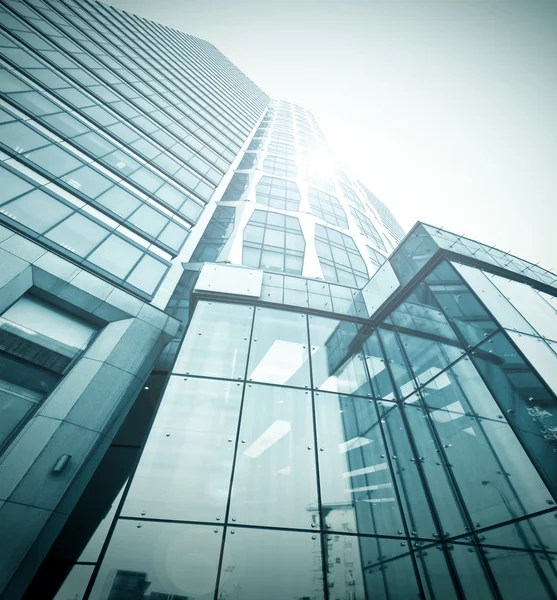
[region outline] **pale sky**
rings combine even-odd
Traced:
[[[286,0],[108,0],[113,5],[157,21],[210,41],[271,97],[293,101],[315,112],[331,145],[350,173],[358,177],[389,207],[407,231],[417,219],[441,226],[557,270],[557,242],[554,234],[557,223],[557,0]]]

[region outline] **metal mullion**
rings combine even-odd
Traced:
[[[368,400],[368,403],[374,405],[377,422],[384,447],[394,492],[397,500],[398,507],[406,537],[406,541],[409,547],[409,551],[416,579],[421,596],[425,598],[425,593],[423,587],[418,568],[416,558],[412,549],[412,540],[404,511],[400,493],[396,479],[392,462],[388,449],[381,416],[378,406],[379,400]],[[362,352],[364,367],[366,374],[373,396],[376,397],[368,366],[365,352],[362,346]],[[391,378],[390,371],[386,370],[391,382],[392,389],[395,389]],[[384,357],[384,352],[381,345],[381,351]],[[391,405],[396,406],[394,402]],[[379,337],[378,333],[375,334]]]
[[[308,361],[310,377],[310,384],[313,426],[315,466],[316,474],[317,496],[319,511],[319,532],[321,545],[323,586],[325,600],[329,600],[327,569],[327,557],[326,546],[324,537],[326,528],[325,520],[322,507],[321,484],[320,474],[317,429],[316,406],[315,396],[319,393],[314,388],[311,337],[309,320],[313,317],[305,313],[308,354]]]
[[[414,455],[417,470],[428,504],[433,521],[440,537],[441,542],[444,541],[442,524],[436,508],[435,503],[419,458],[419,454],[412,434],[411,429],[405,414],[398,390],[398,386],[393,386],[394,393],[398,400],[395,410],[399,410],[405,431],[411,451]],[[464,598],[464,591],[462,588],[456,567],[445,543],[442,543],[442,549],[449,572],[452,577],[457,594]],[[413,380],[417,384],[416,380],[407,359],[406,354],[402,349],[402,345],[398,336],[395,331],[396,341],[399,345],[402,357]],[[385,349],[380,335],[378,335],[379,345],[381,349],[383,356],[386,357]],[[391,375],[391,381],[395,381],[390,368],[389,361],[385,359],[385,364],[388,371]]]
[[[236,436],[232,459],[229,483],[227,499],[222,527],[222,537],[221,548],[217,565],[217,570],[215,584],[214,600],[218,600],[221,572],[224,555],[226,540],[226,536],[228,529],[228,520],[230,512],[230,508],[238,450],[245,397],[247,386],[247,380],[255,322],[256,307],[252,304],[249,308],[253,311],[249,336],[248,351],[246,357],[246,365],[244,371],[244,376],[241,382],[235,381],[242,385],[242,391],[239,409],[238,410],[238,422],[236,432]]]

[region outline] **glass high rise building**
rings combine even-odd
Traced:
[[[481,243],[421,222],[406,234],[386,206],[340,166],[314,116],[299,105],[272,100],[208,42],[90,0],[0,0],[0,600],[402,600],[411,599],[547,600],[557,598],[557,277],[545,269]]]

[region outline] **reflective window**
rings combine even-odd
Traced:
[[[327,528],[333,531],[343,531],[355,533],[395,535],[404,528],[388,461],[375,404],[367,399],[321,393],[316,398],[316,410],[322,507],[322,512]]]
[[[369,240],[373,241],[376,247],[385,252],[386,250],[384,243],[376,228],[375,227],[367,216],[352,206],[350,206],[350,213],[355,220],[359,229]]]
[[[305,244],[304,236],[297,218],[277,213],[260,210],[255,210],[252,215],[244,231],[243,242],[243,265],[269,270],[273,270],[300,275],[302,273]]]
[[[364,365],[365,360],[361,352],[354,352],[351,348],[351,343],[357,335],[357,327],[349,322],[312,316],[309,320],[313,378],[314,387],[317,389],[336,392],[348,395],[354,394],[366,396],[371,395],[371,389]]]
[[[295,211],[299,210],[300,196],[296,183],[294,182],[267,176],[263,176],[256,187],[256,202],[278,209]]]
[[[260,600],[263,598],[324,600],[321,543],[319,537],[310,533],[241,528],[236,528],[233,535],[228,532],[226,537],[218,598],[224,600]]]
[[[174,376],[170,380],[157,414],[124,506],[122,515],[175,520],[202,521],[213,521],[224,520],[235,444],[229,440],[236,437],[242,386],[232,382],[199,379]]]
[[[256,308],[249,365],[247,376],[249,380],[304,387],[309,387],[310,383],[309,370],[309,356],[307,336],[307,319],[306,315],[294,312],[264,308]]]
[[[319,260],[325,280],[361,288],[369,279],[366,266],[353,239],[349,236],[333,229],[316,224],[315,229],[315,245]]]
[[[84,257],[103,240],[110,234],[109,230],[95,223],[81,214],[75,213],[58,225],[49,231],[45,236],[71,252]]]
[[[281,156],[276,156],[270,155],[265,158],[262,166],[264,170],[275,176],[290,178],[294,178],[297,174],[297,168],[295,162]]]
[[[348,200],[350,204],[359,210],[363,212],[365,209],[363,204],[357,195],[355,191],[350,187],[342,182],[340,182],[340,187],[344,195]]]
[[[330,535],[325,538],[325,550],[327,565],[327,581],[329,588],[333,593],[330,597],[337,599],[355,599],[373,598],[395,600],[406,600],[412,598],[418,598],[420,594],[409,550],[396,540],[381,538],[371,538],[337,535]]]
[[[198,303],[176,361],[174,372],[243,379],[245,374],[246,364],[253,313],[252,307],[230,304],[204,301]]]
[[[309,529],[315,523],[318,509],[311,403],[311,395],[302,390],[252,384],[247,387],[243,405],[238,448],[231,497],[230,518],[238,523]]]
[[[270,141],[268,145],[268,149],[270,153],[277,155],[288,156],[295,156],[295,147],[292,145],[286,143],[282,143],[274,141]]]
[[[130,270],[137,262],[141,256],[142,252],[138,249],[115,235],[112,235],[102,243],[88,258],[90,262],[104,269],[113,275],[123,278],[128,274]]]
[[[235,173],[232,178],[230,182],[221,199],[223,201],[238,201],[242,196],[247,189],[249,184],[249,175],[240,173]]]
[[[72,568],[53,600],[67,600],[70,598],[73,600],[82,600],[94,570],[94,565],[75,564]]]
[[[13,201],[3,205],[0,209],[1,213],[37,233],[42,233],[72,213],[73,211],[70,207],[57,200],[52,196],[40,190],[35,190]]]
[[[336,197],[321,191],[314,188],[309,188],[308,193],[308,198],[313,214],[331,224],[337,226],[348,229],[348,223],[345,212]]]
[[[224,247],[234,228],[235,212],[235,207],[217,206],[202,236],[191,257],[191,262],[201,262],[205,261],[212,262],[217,260],[220,252]]]
[[[132,597],[130,591],[140,598],[147,589],[152,597],[191,598],[202,600],[213,600],[215,591],[217,568],[222,540],[222,528],[211,526],[128,520],[120,520],[116,527],[90,596],[91,600],[100,600],[107,597],[114,598]]]
[[[257,154],[248,152],[246,152],[243,156],[237,168],[240,170],[244,169],[248,170],[253,168],[256,162],[257,158]]]
[[[382,265],[385,261],[386,259],[383,255],[378,252],[373,248],[368,245],[366,245],[367,252],[370,259],[373,264],[378,267]]]

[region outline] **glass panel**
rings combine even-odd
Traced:
[[[309,387],[310,383],[309,370],[309,358],[307,335],[307,317],[298,313],[262,308],[256,308],[250,358],[248,370],[248,379],[278,384]]]
[[[553,340],[557,340],[557,313],[551,304],[547,302],[530,286],[490,274],[490,279],[496,286],[508,299],[513,305],[529,322],[539,334]]]
[[[310,334],[314,387],[318,389],[342,393],[350,395],[354,394],[367,396],[371,394],[371,389],[365,369],[363,356],[360,352],[354,353],[348,349],[357,334],[358,329],[353,323],[318,317],[310,317]]]
[[[245,394],[240,433],[240,441],[235,470],[230,512],[231,517],[241,523],[299,528],[308,528],[318,523],[316,473],[312,425],[311,397],[309,392],[271,386],[249,385]]]
[[[218,563],[222,538],[222,527],[155,522],[120,520],[116,527],[90,596],[90,600],[99,600],[107,598],[143,598],[145,593],[154,598],[187,598],[203,600],[212,600],[214,596]]]
[[[401,499],[403,511],[411,534],[418,537],[433,539],[439,535],[435,526],[429,507],[428,501],[424,491],[417,459],[413,454],[398,406],[385,402],[378,405],[389,455],[392,459],[393,468],[397,485]]]
[[[501,420],[504,415],[517,431],[522,443],[529,452],[537,467],[545,476],[545,480],[552,486],[553,494],[557,496],[557,485],[555,481],[555,431],[557,427],[557,404],[554,397],[546,388],[538,377],[523,360],[504,334],[500,333],[493,337],[473,352],[472,360],[482,375],[499,405],[502,414],[498,416]]]
[[[66,205],[58,201],[51,196],[39,190],[34,191],[11,202],[2,206],[0,210],[5,215],[27,227],[39,233],[42,233],[72,213],[74,211]]]
[[[476,523],[476,527],[484,527],[516,518],[525,514],[546,508],[550,495],[508,424],[502,421],[495,421],[467,416],[442,422],[436,419],[432,421],[446,452],[453,473],[472,519]]]
[[[137,248],[115,235],[111,235],[108,239],[101,244],[88,258],[89,261],[97,265],[117,277],[124,278],[141,256],[142,252]]]
[[[541,376],[556,394],[557,392],[557,355],[553,350],[554,346],[550,346],[540,338],[509,331],[508,333],[510,337]]]
[[[316,395],[316,408],[322,511],[328,529],[359,533],[397,535],[404,529],[384,445],[375,404],[365,399],[322,393]]]
[[[421,406],[413,405],[404,408],[410,430],[413,437],[428,487],[432,497],[443,529],[444,537],[455,536],[465,532],[468,528],[463,516],[462,510],[446,467],[440,459],[438,452],[438,444],[430,427],[427,415]]]
[[[234,534],[230,530],[226,537],[218,596],[219,600],[305,599],[320,600],[324,599],[321,544],[319,536],[308,533],[237,528]]]
[[[379,329],[378,331],[383,344],[385,356],[392,376],[398,389],[400,396],[404,398],[412,393],[416,387],[414,380],[406,364],[406,360],[402,354],[400,341],[395,333],[389,330]]]
[[[355,600],[364,599],[407,600],[411,598],[418,598],[420,594],[409,550],[405,543],[389,539],[330,535],[326,536],[327,584],[330,590],[329,597]]]
[[[447,546],[451,557],[454,563],[465,598],[470,598],[476,600],[491,600],[496,598],[492,591],[477,551],[474,547],[457,544]]]
[[[214,521],[224,519],[229,488],[234,448],[242,390],[241,384],[232,382],[184,378],[173,375],[166,390],[125,502],[122,514],[129,516],[144,515],[149,518],[196,521]]]
[[[421,582],[424,589],[425,597],[429,600],[455,600],[458,598],[443,550],[442,546],[432,546],[424,547],[424,543],[419,541],[413,543],[416,560]]]
[[[94,570],[94,565],[87,565],[76,564],[72,568],[67,577],[54,598],[54,600],[82,600]]]
[[[371,379],[372,388],[375,396],[386,400],[395,400],[395,395],[391,380],[380,345],[377,332],[375,332],[364,344],[363,348],[368,369]]]
[[[210,302],[199,302],[196,308],[175,365],[174,372],[199,374],[209,376],[217,376],[244,379],[247,358],[253,313],[253,307],[230,304]]]
[[[127,278],[128,283],[150,294],[154,292],[168,268],[168,265],[147,254],[145,254],[138,264]]]
[[[80,214],[73,214],[67,219],[48,232],[45,236],[70,251],[81,256],[85,256],[104,239],[109,235],[109,231]]]
[[[460,418],[465,414],[472,414],[493,419],[500,418],[501,410],[495,401],[468,357],[465,357],[448,369],[426,384],[421,390],[425,403],[430,409],[431,416],[435,421],[442,422]],[[411,401],[412,396],[407,402]]]

